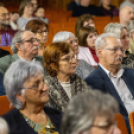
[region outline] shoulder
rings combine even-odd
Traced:
[[[37,56],[39,55],[35,56],[35,59],[43,64],[44,64],[44,60],[43,56]]]

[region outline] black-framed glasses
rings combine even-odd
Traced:
[[[70,43],[71,45],[78,42],[77,38],[73,40],[70,40]]]
[[[71,56],[69,56],[62,59],[60,60],[70,63],[73,59],[77,60],[77,56],[75,55]]]
[[[40,40],[36,38],[32,38],[28,40],[22,40],[23,43],[25,43],[25,42],[33,44],[35,42],[41,43],[40,42]]]
[[[116,47],[114,48],[104,48],[102,49],[113,51],[115,53],[120,50],[122,53],[125,53],[126,50],[124,48],[120,47]]]

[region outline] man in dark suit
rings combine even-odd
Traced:
[[[129,127],[128,114],[134,111],[134,70],[130,69],[123,69],[121,68],[122,58],[125,51],[123,48],[119,39],[117,39],[116,35],[115,35],[111,33],[106,33],[101,35],[97,38],[97,39],[95,43],[96,52],[99,58],[99,63],[98,68],[94,71],[85,79],[87,83],[95,89],[98,89],[106,93],[108,93],[112,95],[118,101],[120,109],[120,113],[123,115],[127,125],[129,131]]]

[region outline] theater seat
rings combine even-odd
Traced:
[[[134,112],[133,112],[129,114],[129,119],[131,131],[131,134],[134,134]]]

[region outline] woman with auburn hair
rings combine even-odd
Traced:
[[[81,79],[78,75],[75,74],[77,65],[77,58],[75,54],[75,52],[73,48],[70,44],[63,42],[56,42],[58,43],[53,43],[47,46],[44,51],[43,55],[44,59],[45,67],[47,70],[50,76],[45,77],[45,81],[48,85],[50,87],[49,94],[50,101],[49,102],[49,106],[52,107],[56,108],[56,109],[64,111],[71,98],[77,94],[81,93],[82,92],[86,92],[91,89],[87,86],[87,85],[85,81]]]
[[[38,55],[43,56],[43,52],[45,48],[44,45],[46,44],[48,37],[48,24],[46,24],[43,20],[37,19],[34,19],[30,20],[27,24],[25,28],[25,30],[28,30],[34,33],[36,37],[36,38],[40,40],[38,52]]]
[[[99,62],[99,60],[96,54],[95,49],[95,43],[97,36],[98,36],[97,31],[94,27],[88,26],[90,27],[84,27],[80,28],[80,29],[77,36],[78,40],[79,48],[78,59],[82,59],[86,61],[88,63],[93,66],[96,66]]]

